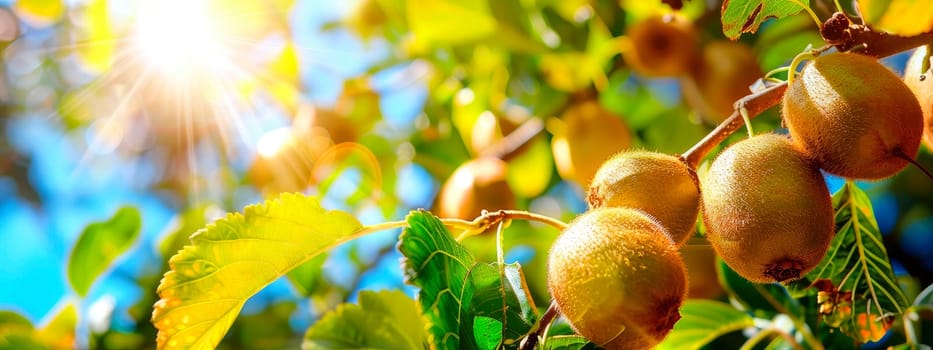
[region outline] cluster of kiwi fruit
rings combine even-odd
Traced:
[[[812,59],[789,85],[782,102],[782,115],[789,134],[764,133],[736,142],[717,156],[702,180],[677,156],[645,151],[623,151],[605,160],[586,185],[589,210],[570,222],[550,251],[548,266],[548,286],[558,308],[576,331],[598,345],[611,349],[648,349],[662,340],[679,318],[679,308],[689,289],[683,255],[701,210],[707,238],[716,255],[746,280],[758,283],[788,282],[799,278],[817,266],[826,253],[835,233],[833,203],[821,171],[850,179],[876,180],[895,175],[917,155],[923,133],[933,145],[933,87],[928,54],[923,47],[912,56],[903,80],[874,58],[854,53],[830,53]],[[668,56],[672,51],[694,53],[688,23],[670,18],[646,20],[629,31],[634,46],[623,55],[629,67],[646,76],[686,76],[695,86],[711,117],[723,118],[734,110],[732,103],[748,93],[747,85],[762,75],[753,57],[740,44],[711,43],[692,59]],[[713,85],[724,83],[709,77],[748,74],[753,77],[734,78],[749,83],[731,91]],[[648,40],[655,45],[639,50],[638,40]],[[726,63],[733,58],[747,63]]]
[[[755,54],[747,45],[725,40],[717,40],[705,43],[700,48],[700,39],[697,30],[689,20],[676,14],[669,14],[664,16],[653,16],[636,22],[628,30],[627,46],[621,49],[623,59],[630,68],[641,76],[655,78],[679,78],[684,94],[687,101],[705,121],[712,123],[720,123],[734,111],[733,103],[750,93],[749,87],[763,75]]]

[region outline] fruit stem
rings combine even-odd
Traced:
[[[799,6],[808,13],[817,25],[817,29],[822,27],[822,22],[810,6],[807,5],[798,0],[790,0],[790,1]]]
[[[448,222],[443,220],[449,220],[452,222],[465,227],[465,231],[456,238],[457,241],[461,241],[465,238],[483,233],[495,225],[501,222],[506,222],[512,220],[521,220],[541,222],[562,231],[566,228],[567,224],[562,221],[539,214],[520,210],[498,210],[496,211],[485,211],[478,217],[472,221],[466,221],[455,219],[442,219],[446,225]]]
[[[546,336],[547,330],[552,322],[559,314],[558,306],[557,306],[556,301],[552,301],[547,309],[536,324],[520,343],[519,350],[534,350],[539,340],[542,335]]]
[[[919,170],[924,174],[933,182],[933,173],[927,169],[921,164],[911,157],[907,155],[899,148],[894,148],[891,154],[896,157],[905,160]]]
[[[742,117],[743,122],[745,125],[749,138],[753,138],[754,134],[753,128],[751,124],[751,119],[749,115],[748,111],[746,108],[742,107],[739,111]]]
[[[683,154],[686,163],[691,169],[695,169],[702,159],[707,154],[727,137],[744,125],[744,120],[738,109],[744,108],[748,113],[749,120],[765,110],[779,103],[787,87],[787,83],[777,83],[760,91],[756,92],[741,99],[736,102],[737,109],[716,128]]]
[[[505,160],[517,152],[521,147],[529,142],[545,129],[544,124],[539,118],[532,118],[522,123],[520,126],[497,142],[480,151],[480,156],[489,156]]]
[[[860,54],[879,58],[888,56],[933,42],[933,31],[923,33],[913,36],[899,36],[873,31],[864,26],[856,25],[851,25],[847,30],[848,38],[841,43],[835,46],[840,52],[862,44],[867,46]],[[744,124],[744,120],[738,111],[734,111],[727,119],[682,155],[686,163],[691,169],[695,169],[702,159],[720,143]],[[762,90],[757,91],[738,100],[734,105],[748,109],[749,120],[753,118],[765,110],[779,103],[789,84],[785,83],[773,83],[767,80],[762,80],[766,84],[774,84]],[[825,47],[817,50],[818,53],[829,47]],[[794,72],[790,69],[789,76]]]

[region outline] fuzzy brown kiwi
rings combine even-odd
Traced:
[[[818,57],[809,62],[788,88],[783,98],[783,109],[784,121],[792,136],[827,172],[848,178],[874,180],[892,176],[909,164],[905,157],[914,158],[918,152],[923,126],[922,110],[915,96],[900,78],[874,58],[852,53],[833,53]]]
[[[515,209],[517,200],[506,181],[507,169],[507,163],[497,158],[485,157],[474,159],[462,164],[448,179],[442,187],[438,201],[439,213],[442,217],[472,220],[481,214],[482,210]]]
[[[588,190],[586,199],[590,208],[607,207],[628,207],[642,210],[656,219],[668,230],[675,244],[682,245],[694,232],[699,210],[700,194],[695,172],[690,169],[677,157],[662,153],[646,151],[627,151],[617,154],[608,160],[599,168]]]
[[[561,116],[563,127],[554,136],[551,143],[555,164],[561,177],[573,181],[586,189],[603,162],[616,153],[631,146],[631,131],[622,119],[604,108],[595,100],[584,100],[569,107]]]
[[[760,283],[780,282],[797,279],[817,265],[825,254],[834,234],[834,213],[829,192],[819,169],[785,135],[763,134],[741,141],[729,147],[714,161],[702,183],[703,216],[707,229],[707,237],[718,255],[734,270],[749,281]]]
[[[662,226],[641,211],[628,208],[597,208],[583,214],[573,220],[553,244],[548,257],[548,284],[550,292],[561,312],[577,332],[593,342],[608,349],[630,348],[650,348],[662,340],[680,317],[679,310],[687,291],[686,271],[678,251]]]
[[[686,73],[691,62],[697,54],[697,47],[698,37],[695,29],[690,21],[680,16],[672,15],[650,17],[636,23],[629,27],[627,33],[631,46],[623,49],[622,57],[632,70],[646,77],[673,77]]]
[[[933,150],[933,61],[928,56],[928,52],[929,46],[921,46],[912,54],[906,66],[904,76],[904,81],[914,94],[918,100],[922,111],[924,122],[924,140],[929,148]],[[924,59],[928,60],[927,70],[922,71]]]
[[[683,85],[685,95],[690,103],[697,108],[705,120],[715,123],[720,123],[734,111],[734,103],[751,92],[750,87],[755,81],[764,75],[759,65],[754,52],[746,45],[740,43],[722,40],[712,42],[704,46],[702,52],[691,66],[690,73],[692,84],[688,83]]]

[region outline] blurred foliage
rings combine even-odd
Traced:
[[[74,166],[92,172],[101,159],[139,165],[138,175],[123,180],[173,209],[177,216],[152,245],[159,262],[126,278],[143,292],[129,307],[109,305],[94,281],[111,276],[128,258],[122,255],[151,239],[138,231],[149,219],[145,211],[128,208],[79,232],[64,274],[75,289],[40,323],[10,311],[0,312],[0,349],[156,348],[157,332],[150,319],[164,330],[204,319],[194,330],[204,342],[228,349],[447,346],[451,348],[515,348],[547,305],[546,256],[557,230],[526,222],[511,222],[501,238],[490,232],[458,240],[430,213],[417,211],[406,217],[411,227],[402,233],[344,242],[371,223],[399,220],[416,208],[438,208],[446,183],[471,184],[480,176],[458,168],[474,159],[497,158],[506,166],[497,194],[509,201],[482,205],[489,210],[513,207],[568,221],[584,209],[586,174],[608,156],[629,147],[681,154],[714,128],[717,119],[689,92],[689,74],[659,78],[637,71],[622,56],[632,45],[627,34],[635,24],[674,13],[688,21],[695,32],[697,51],[728,38],[750,50],[763,73],[787,66],[798,52],[824,45],[812,15],[825,20],[837,9],[834,1],[684,1],[680,10],[670,8],[680,1],[550,0],[360,0],[347,4],[283,0],[217,1],[16,0],[0,13],[0,47],[4,48],[0,108],[0,177],[14,184],[16,196],[41,209],[50,204],[38,173],[40,148],[17,138],[24,120],[48,120],[79,154]],[[786,347],[809,335],[837,348],[854,348],[871,339],[888,346],[917,341],[931,345],[929,287],[933,280],[928,244],[933,221],[933,184],[914,168],[886,181],[844,186],[835,198],[849,198],[850,210],[836,213],[841,229],[832,258],[843,263],[790,287],[750,284],[719,261],[717,282],[726,292],[715,300],[692,300],[683,307],[684,317],[662,348]],[[904,36],[929,31],[933,25],[929,2],[904,0],[862,1],[841,4],[852,15],[857,8],[868,25]],[[384,264],[397,271],[399,252],[405,256],[409,283],[419,288],[417,303],[400,293],[359,291],[372,274],[388,279]],[[540,346],[549,349],[593,348],[564,323],[556,323]],[[820,307],[860,308],[876,297],[884,309],[850,313],[841,332]],[[258,308],[238,315],[250,297],[280,280],[286,285],[287,298],[256,297]],[[782,130],[779,110],[771,109],[752,121],[754,130]],[[856,262],[873,266],[863,279],[839,280]],[[831,303],[843,288],[858,295],[853,305]],[[933,169],[933,153],[924,148],[917,161]],[[833,281],[832,289],[819,290],[808,283],[819,278]],[[156,309],[194,308],[175,316],[151,312]],[[746,135],[738,131],[709,156]],[[578,128],[572,118],[602,119]],[[237,267],[235,273],[215,274],[226,263]],[[787,72],[775,71],[770,77],[784,80]],[[160,338],[163,348],[174,348],[168,338]],[[307,36],[331,39],[309,43]]]

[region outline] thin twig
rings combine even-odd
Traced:
[[[519,346],[519,350],[532,350],[536,347],[540,337],[542,336],[546,336],[545,331],[553,320],[559,315],[559,310],[555,301],[552,301],[548,308],[539,320],[535,328],[532,329],[521,342]]]

